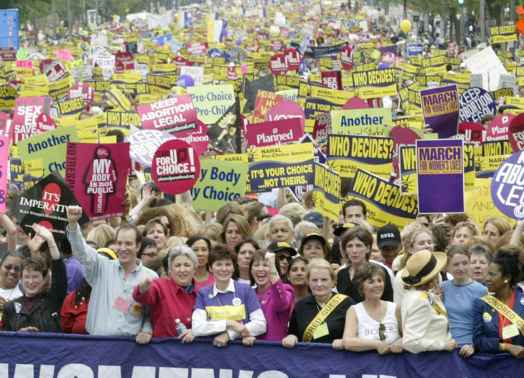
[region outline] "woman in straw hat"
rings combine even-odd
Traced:
[[[416,353],[427,351],[433,351],[446,350],[451,351],[457,347],[457,343],[452,338],[448,331],[448,319],[446,309],[438,296],[432,293],[432,289],[438,286],[438,274],[446,265],[447,261],[446,254],[441,252],[431,252],[427,250],[422,250],[409,257],[404,268],[399,274],[402,281],[408,289],[404,295],[401,305],[401,313],[403,337],[402,342],[403,348],[409,352]]]

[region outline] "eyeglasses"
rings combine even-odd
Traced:
[[[385,333],[385,325],[382,323],[380,323],[379,326],[379,340],[381,341],[385,341],[386,338]]]
[[[12,270],[18,273],[19,272],[21,271],[21,266],[15,265],[5,265],[4,268],[6,271],[10,271]]]

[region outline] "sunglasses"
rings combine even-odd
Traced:
[[[385,341],[386,338],[385,333],[385,325],[382,323],[380,323],[379,326],[379,340],[381,341]]]
[[[4,268],[6,271],[10,271],[12,270],[16,272],[20,272],[22,270],[21,266],[15,265],[5,265]]]

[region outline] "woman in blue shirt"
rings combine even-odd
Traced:
[[[441,286],[443,294],[443,301],[447,311],[451,333],[453,338],[460,347],[460,355],[467,358],[474,353],[473,340],[473,304],[474,300],[487,294],[487,290],[485,286],[473,280],[470,276],[470,254],[466,246],[462,244],[456,244],[448,247],[447,252],[448,259],[447,270],[453,277],[453,279],[442,282]]]
[[[476,350],[489,353],[507,352],[517,358],[524,358],[524,319],[524,296],[520,287],[516,286],[519,274],[518,263],[518,249],[513,247],[503,247],[498,250],[488,269],[487,282],[489,291],[493,295],[487,295],[474,301],[474,324],[473,341]]]

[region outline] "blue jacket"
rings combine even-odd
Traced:
[[[502,335],[499,335],[499,313],[489,305],[477,297],[474,301],[474,318],[473,341],[476,351],[492,353],[499,353],[499,343],[502,342]],[[524,319],[524,295],[522,289],[516,287],[515,302],[512,310]],[[520,333],[511,339],[512,344],[517,345],[524,346],[524,336]]]

